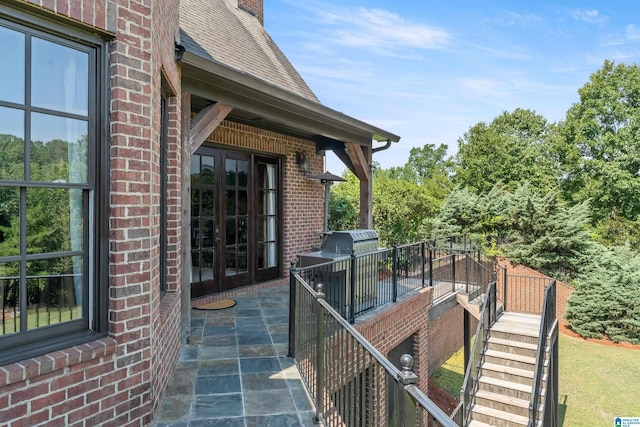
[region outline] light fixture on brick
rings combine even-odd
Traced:
[[[298,165],[303,175],[305,176],[308,174],[310,167],[310,163],[305,152],[296,152],[295,157],[296,155],[296,162]]]

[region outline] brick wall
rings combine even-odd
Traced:
[[[508,279],[509,287],[507,293],[507,311],[523,311],[540,313],[542,310],[542,305],[544,293],[543,285],[548,282],[551,278],[533,269],[513,262],[507,259],[498,259],[498,264],[501,268],[499,269],[497,290],[501,299],[504,279],[502,269],[506,267],[508,276],[520,276],[532,278],[529,282],[518,283],[517,281]],[[556,281],[556,314],[558,319],[562,322],[566,322],[564,318],[568,304],[568,300],[574,289],[572,286],[560,281]],[[524,310],[525,302],[533,304]]]
[[[109,300],[109,337],[13,364],[0,367],[0,424],[12,426],[147,426],[166,386],[180,348],[179,331],[180,235],[180,201],[179,97],[170,100],[169,161],[169,227],[168,292],[161,300],[159,289],[160,226],[159,221],[159,97],[162,72],[176,95],[180,95],[179,73],[173,59],[173,37],[178,25],[178,0],[155,2],[147,0],[86,0],[80,1],[24,0],[25,5],[40,13],[47,11],[115,35],[109,45],[110,145]]]
[[[255,15],[261,24],[264,24],[264,13],[263,0],[238,0],[238,7]]]
[[[432,302],[432,288],[425,288],[405,299],[400,300],[391,307],[366,320],[353,326],[386,357],[389,352],[408,338],[413,336],[414,362],[413,372],[419,377],[418,387],[426,394],[428,390],[428,360],[431,345],[428,330],[428,312]],[[396,366],[399,361],[392,361]]]

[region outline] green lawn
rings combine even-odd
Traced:
[[[570,337],[560,334],[559,409],[560,426],[570,427],[593,426],[613,426],[613,420],[615,416],[640,417],[640,351],[601,345]],[[453,356],[440,368],[432,376],[438,386],[457,398],[463,381],[462,368],[462,350]]]
[[[435,381],[439,388],[443,389],[453,396],[459,399],[460,397],[460,390],[463,384],[464,376],[464,349],[462,348],[452,356],[438,369],[432,374],[431,378]]]
[[[640,417],[640,351],[601,345],[570,337],[560,334],[559,409],[561,426],[614,426],[614,416],[627,416]]]

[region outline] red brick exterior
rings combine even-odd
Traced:
[[[109,230],[109,337],[31,359],[0,367],[0,424],[12,426],[144,426],[149,424],[166,387],[180,348],[180,257],[180,112],[179,108],[180,76],[174,60],[174,35],[178,28],[178,0],[151,1],[147,0],[94,0],[76,1],[32,0],[22,2],[33,7],[35,13],[55,14],[115,36],[109,43],[110,179]],[[168,260],[168,291],[161,300],[159,287],[160,231],[159,215],[160,187],[160,161],[159,154],[160,128],[160,90],[163,73],[176,97],[169,101],[169,211],[167,232],[169,237]]]
[[[18,0],[35,13],[66,18],[89,29],[114,36],[109,42],[109,70],[110,186],[109,215],[109,324],[108,337],[81,345],[0,367],[0,426],[145,426],[151,424],[166,389],[180,350],[182,265],[181,260],[181,161],[181,94],[180,71],[174,59],[174,38],[179,26],[179,0],[64,0]],[[311,162],[311,173],[323,172],[323,157],[318,155],[312,142],[225,121],[208,140],[233,148],[282,156],[284,210],[283,277],[259,287],[286,281],[290,259],[320,243],[318,231],[323,227],[323,186],[317,181],[307,179],[301,174],[294,153],[304,151]],[[160,98],[164,79],[170,96],[168,104],[169,122],[168,142],[167,291],[162,297],[160,291],[160,154]],[[245,0],[245,6],[254,10],[262,22],[262,2]]]
[[[358,331],[385,356],[392,350],[408,338],[413,337],[414,362],[413,371],[419,377],[418,387],[426,394],[428,390],[428,359],[430,358],[431,344],[429,340],[429,328],[428,313],[432,303],[432,288],[425,288],[403,300],[397,302],[394,306],[355,326]],[[398,361],[392,361],[395,365]]]
[[[257,18],[261,24],[264,24],[264,15],[263,0],[238,0],[238,7],[242,9],[250,12],[254,14]]]
[[[498,264],[500,267],[498,275],[498,284],[497,288],[498,294],[498,299],[502,299],[502,292],[504,279],[502,269],[506,267],[508,276],[520,276],[537,278],[542,279],[551,279],[550,277],[528,267],[513,262],[507,259],[498,259]],[[535,292],[523,290],[516,285],[516,288],[507,292],[507,311],[518,311],[522,310],[523,300],[517,296],[524,294],[529,296],[529,300],[535,302],[529,311],[539,313],[542,311],[542,305],[544,289],[536,289]],[[569,298],[573,292],[574,288],[566,283],[560,281],[556,281],[556,315],[560,322],[566,323],[565,316]]]

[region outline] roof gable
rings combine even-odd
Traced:
[[[238,8],[236,0],[180,0],[180,9],[181,43],[187,51],[227,66],[267,82],[302,97],[319,103],[318,99],[262,26],[256,17]]]

